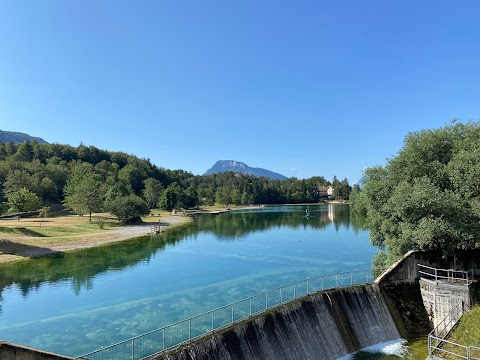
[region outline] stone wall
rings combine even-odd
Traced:
[[[446,284],[424,279],[420,279],[419,284],[425,309],[434,327],[436,327],[449,315],[453,308],[461,302],[469,309],[472,303],[473,293],[473,287],[467,287],[466,285]],[[459,314],[463,313],[463,305],[459,313]]]

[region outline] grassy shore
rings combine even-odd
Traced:
[[[116,218],[106,213],[93,214],[91,222],[88,216],[82,216],[72,215],[67,212],[52,213],[47,219],[38,218],[6,219],[0,219],[0,263],[19,260],[62,252],[87,248],[125,240],[150,234],[151,225],[160,225],[163,233],[192,222],[192,218],[184,214],[180,211],[175,214],[165,211],[155,209],[150,211],[149,215],[142,218],[142,223],[128,226],[122,225]],[[264,206],[231,206],[226,208],[222,205],[201,207],[203,211],[214,213],[247,209],[258,209]]]
[[[448,339],[450,341],[465,346],[471,346],[480,347],[480,305],[475,305],[469,312],[464,314],[460,320],[457,327]],[[444,350],[459,354],[466,357],[466,350],[450,344],[445,344],[443,348]],[[480,349],[472,349],[472,356],[476,358],[480,358]],[[459,359],[459,357],[446,354],[445,359]]]
[[[44,220],[37,218],[26,218],[18,220],[10,220],[0,219],[0,263],[45,255],[60,252],[82,249],[109,243],[121,241],[149,234],[151,225],[161,225],[162,232],[190,223],[192,218],[179,215],[173,215],[167,211],[153,210],[150,215],[142,218],[142,223],[128,226],[124,226],[115,218],[108,214],[94,214],[90,222],[88,216],[80,216],[63,213],[53,214]]]

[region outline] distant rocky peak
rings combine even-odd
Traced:
[[[288,179],[285,176],[266,169],[250,167],[245,163],[234,160],[219,160],[204,174],[207,175],[218,173],[226,172],[230,171],[245,174],[247,174],[259,177],[268,177],[268,178],[281,180]]]

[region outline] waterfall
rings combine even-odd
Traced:
[[[377,285],[367,285],[318,293],[285,304],[269,312],[244,321],[218,333],[159,357],[158,359],[181,360],[244,360],[295,360],[336,359],[363,348],[376,344],[400,338],[400,335]]]

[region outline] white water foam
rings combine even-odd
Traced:
[[[397,339],[377,344],[359,350],[363,352],[376,353],[380,353],[385,355],[396,356],[400,358],[404,358],[408,353],[407,340],[402,339]],[[355,353],[352,353],[338,359],[336,360],[353,360]]]

